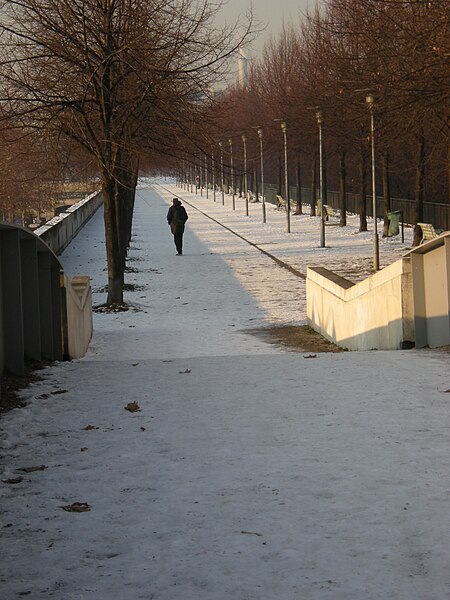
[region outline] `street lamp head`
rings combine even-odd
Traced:
[[[232,146],[232,138],[229,138],[228,141],[230,146]]]
[[[263,130],[260,126],[257,130],[258,135],[261,140],[263,136]]]
[[[246,135],[244,134],[243,133],[241,137],[243,142],[245,143],[246,141]]]
[[[282,121],[280,125],[281,125],[281,128],[284,133],[286,132],[287,128],[286,122],[284,121]]]
[[[323,115],[321,110],[319,110],[316,112],[316,116],[317,122],[319,125],[322,124],[323,120]]]
[[[374,96],[371,94],[369,94],[366,98],[366,102],[371,110],[374,108],[375,102]]]

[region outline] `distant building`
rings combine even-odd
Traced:
[[[249,74],[248,75],[249,67],[249,60],[242,49],[239,50],[238,65],[238,83],[240,88],[244,88],[248,86]]]

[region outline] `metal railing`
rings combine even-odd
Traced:
[[[432,224],[437,230],[450,231],[450,204],[444,203],[424,202],[423,207],[424,212],[423,221]],[[400,198],[391,198],[391,210],[395,211],[399,210],[403,211],[403,215],[404,223],[410,225],[414,223],[415,200]],[[348,213],[359,214],[359,195],[352,193],[346,194],[347,210]],[[276,204],[276,196],[278,193],[278,186],[274,184],[265,184],[265,189],[266,201]],[[339,192],[333,191],[327,191],[327,204],[335,208],[339,208]],[[302,188],[302,202],[306,204],[311,204],[311,188]],[[383,197],[377,196],[377,215],[380,219],[383,215]],[[367,194],[366,201],[366,212],[367,216],[372,216],[372,196]],[[296,199],[297,195],[297,188],[294,186],[290,186],[290,198]]]

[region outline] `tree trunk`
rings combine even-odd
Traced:
[[[346,154],[345,150],[341,152],[340,161],[340,186],[339,197],[340,219],[340,226],[346,226],[346,195],[347,191],[346,186]]]
[[[109,174],[104,174],[103,181],[104,214],[105,230],[105,235],[108,271],[108,289],[107,304],[112,305],[123,304],[123,284],[124,266],[117,233],[118,227],[117,203],[116,198],[117,190],[115,178]]]
[[[415,190],[414,224],[414,235],[413,246],[419,246],[422,237],[420,227],[416,224],[419,222],[423,222],[424,218],[423,210],[424,194],[425,161],[425,143],[424,132],[422,128],[419,134],[417,141],[418,142],[417,147],[418,152],[416,169]]]
[[[296,191],[297,189],[296,199],[297,205],[295,213],[297,215],[301,215],[302,213],[302,200],[301,177],[301,167],[300,160],[297,160],[296,167]]]
[[[391,210],[390,181],[389,171],[390,161],[389,150],[390,149],[386,148],[383,153],[381,158],[382,162],[382,171],[383,193],[383,212],[384,220],[383,233],[383,237],[388,237],[389,233],[389,213]]]
[[[317,154],[315,153],[312,160],[311,171],[311,197],[310,212],[310,216],[316,216],[316,207],[317,185]]]
[[[366,148],[363,146],[361,146],[360,151],[360,185],[359,206],[360,226],[359,231],[362,232],[367,231],[367,163]]]

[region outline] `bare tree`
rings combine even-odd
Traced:
[[[2,16],[0,30],[1,41],[0,74],[1,100],[6,112],[15,115],[28,128],[49,129],[75,141],[95,158],[102,181],[108,266],[108,304],[122,304],[126,249],[130,236],[135,189],[140,159],[144,151],[152,152],[159,145],[163,152],[167,145],[165,138],[168,132],[176,132],[178,137],[189,135],[190,125],[196,118],[200,95],[204,96],[233,51],[249,34],[251,19],[243,28],[217,29],[212,22],[221,5],[204,0],[10,0],[0,2]]]

